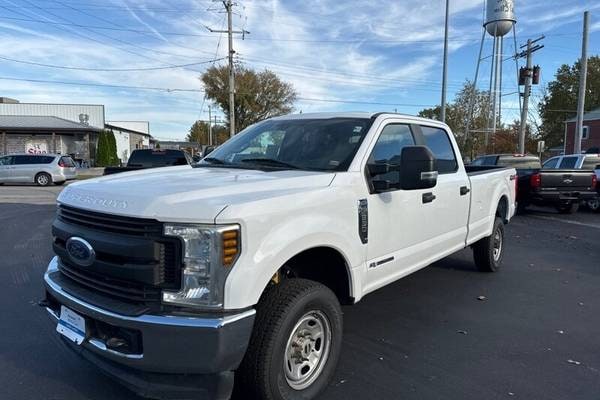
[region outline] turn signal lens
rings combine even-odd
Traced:
[[[591,187],[592,189],[596,188],[598,183],[597,182],[597,177],[594,173],[594,175],[592,175],[592,182]]]
[[[230,230],[222,233],[222,237],[223,259],[223,266],[227,267],[231,266],[234,262],[239,253],[239,230]]]

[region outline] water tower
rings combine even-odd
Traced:
[[[476,88],[481,64],[484,59],[490,58],[491,60],[489,93],[491,98],[491,112],[488,121],[488,126],[485,132],[485,144],[488,145],[490,134],[494,134],[496,130],[496,125],[501,115],[502,83],[502,70],[503,58],[504,36],[512,31],[515,38],[515,53],[516,51],[516,45],[515,28],[516,20],[514,8],[514,0],[486,0],[486,14],[482,34],[481,43],[474,83]],[[491,56],[482,58],[486,36],[486,33],[490,35],[493,41],[493,48]],[[467,136],[469,133],[467,125]]]

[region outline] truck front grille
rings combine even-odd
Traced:
[[[54,250],[59,258],[59,269],[63,277],[79,287],[116,300],[145,305],[160,305],[162,289],[172,290],[179,289],[181,282],[182,256],[182,245],[179,239],[163,236],[163,224],[156,220],[119,216],[101,213],[60,205],[58,209],[57,217],[53,225]],[[93,265],[83,267],[73,262],[66,249],[66,241],[72,237],[80,237],[87,241],[95,251],[96,256]]]

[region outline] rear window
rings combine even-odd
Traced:
[[[157,167],[164,166],[187,165],[188,162],[183,151],[171,150],[136,150],[131,155],[128,161],[128,166],[137,167]]]
[[[560,169],[574,169],[576,165],[578,158],[579,157],[564,157],[561,162],[559,166]]]
[[[560,159],[561,158],[553,158],[548,160],[543,164],[543,168],[551,169],[556,168]]]
[[[525,157],[505,156],[501,156],[498,160],[497,165],[501,166],[510,167],[518,169],[541,169],[541,162],[539,158],[535,157]]]
[[[48,164],[52,162],[56,157],[48,156],[25,155],[19,155],[14,158],[15,159],[14,164],[19,165],[43,164]]]
[[[62,162],[64,168],[65,167],[70,168],[75,167],[75,163],[72,158],[67,156],[62,156],[60,162]]]
[[[596,167],[600,165],[600,157],[586,157],[583,162],[582,169],[588,170],[592,170],[596,169],[598,168]]]

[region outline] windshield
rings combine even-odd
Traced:
[[[324,171],[342,171],[348,168],[371,124],[371,120],[366,118],[333,118],[329,119],[312,119],[268,120],[249,127],[216,149],[197,166],[203,167],[210,166],[218,167],[233,166],[240,168],[296,169]]]

